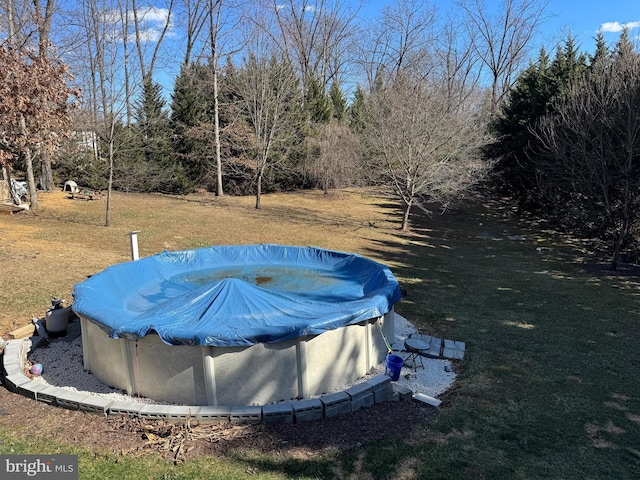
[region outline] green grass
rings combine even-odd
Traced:
[[[469,204],[444,216],[416,217],[413,235],[402,235],[392,229],[398,212],[380,197],[350,197],[369,204],[370,212],[351,217],[338,212],[349,207],[346,200],[320,206],[294,195],[280,197],[276,206],[265,197],[264,212],[256,212],[244,205],[236,206],[225,238],[231,239],[243,229],[248,229],[247,241],[293,242],[355,251],[389,264],[407,293],[396,309],[424,332],[466,342],[467,350],[456,385],[443,396],[444,404],[437,415],[392,439],[364,444],[361,448],[300,459],[274,452],[236,452],[223,459],[206,457],[177,466],[151,455],[137,458],[94,455],[80,449],[81,478],[350,478],[499,479],[640,479],[640,352],[639,343],[640,287],[636,276],[613,275],[590,265],[583,249],[532,224],[521,223],[506,210],[495,205]],[[144,237],[146,248],[161,250],[162,240],[180,235],[149,220]],[[37,453],[39,447],[0,428],[0,453],[10,448]],[[176,247],[197,246],[211,241],[213,237],[196,230],[175,241]],[[224,217],[226,209],[199,207],[208,214]],[[116,224],[121,236],[131,227],[119,218]],[[176,209],[184,219],[184,206],[176,200]],[[74,449],[60,444],[55,448],[67,452]],[[374,219],[377,226],[369,228],[367,219]]]
[[[77,455],[79,476],[83,480],[97,480],[182,479],[231,480],[248,478],[267,479],[285,479],[293,477],[301,479],[331,478],[332,458],[322,458],[311,461],[301,461],[289,459],[281,460],[274,457],[261,457],[250,452],[239,454],[232,454],[223,460],[211,457],[202,457],[185,463],[175,464],[172,460],[163,459],[154,454],[148,454],[138,457],[96,453],[50,441],[19,439],[10,432],[0,429],[2,441],[0,445],[0,455],[40,454],[44,452],[49,455],[68,454]]]
[[[426,237],[405,247],[394,271],[401,281],[409,278],[407,298],[396,309],[427,332],[467,342],[467,351],[462,373],[435,422],[426,425],[421,440],[415,446],[412,440],[399,448],[421,459],[416,468],[419,478],[637,478],[640,473],[640,389],[637,385],[640,371],[638,298],[640,291],[635,277],[597,275],[577,258],[580,252],[487,209],[473,206],[432,222]],[[386,478],[385,472],[373,478]]]

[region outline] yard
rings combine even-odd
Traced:
[[[398,232],[400,216],[396,205],[378,190],[347,190],[326,196],[314,191],[264,196],[260,212],[253,208],[254,198],[195,196],[183,197],[115,194],[110,228],[103,227],[105,199],[78,203],[61,192],[40,195],[40,211],[0,216],[2,274],[0,278],[0,336],[43,315],[52,295],[70,300],[74,284],[114,263],[130,260],[129,233],[139,229],[140,255],[219,244],[273,243],[316,246],[359,253],[390,266],[406,293],[396,310],[426,333],[467,342],[467,350],[456,385],[440,399],[445,401],[437,413],[411,402],[377,406],[332,422],[282,427],[221,428],[206,441],[193,443],[187,461],[174,462],[170,454],[142,448],[150,439],[147,426],[52,408],[0,390],[0,453],[72,453],[80,455],[80,478],[118,479],[125,478],[291,478],[612,479],[640,477],[640,426],[639,271],[629,266],[614,274],[603,267],[607,260],[594,255],[585,244],[556,234],[541,222],[520,219],[505,205],[477,200],[443,215],[417,217],[411,234]]]

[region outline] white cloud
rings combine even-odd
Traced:
[[[141,42],[152,42],[156,41],[160,38],[161,30],[153,28],[148,28],[146,29],[140,29],[139,32]],[[128,36],[130,42],[136,42],[136,37],[135,33]]]
[[[630,30],[640,27],[640,21],[635,21],[633,22],[629,22],[621,24],[620,22],[605,22],[600,26],[600,30],[603,32],[617,33],[622,31],[625,27]]]
[[[138,21],[144,21],[152,23],[159,23],[163,25],[166,23],[169,14],[169,10],[165,8],[147,7],[138,9]],[[133,20],[133,14],[131,14],[131,20]]]
[[[149,7],[138,8],[137,17],[141,42],[153,42],[158,41],[169,17],[169,10],[165,8]],[[125,35],[122,31],[123,27],[123,19],[118,11],[112,10],[104,13],[104,20],[106,25],[109,25],[114,37]],[[135,42],[136,38],[134,31],[133,33],[135,18],[133,12],[129,12],[128,16],[129,30],[126,37],[132,42]],[[169,38],[175,36],[173,22],[170,21],[166,34]],[[116,34],[116,28],[120,33]]]
[[[313,13],[315,13],[316,9],[315,5],[304,5],[301,11],[304,13],[308,12]],[[292,6],[288,4],[277,4],[275,8],[277,12],[286,9],[288,9]]]

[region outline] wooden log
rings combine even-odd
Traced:
[[[8,335],[10,339],[15,339],[24,338],[28,337],[33,336],[35,330],[35,326],[31,323],[29,324],[18,328],[9,333]]]

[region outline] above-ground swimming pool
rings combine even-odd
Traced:
[[[315,248],[272,245],[220,246],[178,252],[168,252],[110,267],[75,286],[73,309],[81,319],[84,366],[107,385],[164,402],[192,405],[260,405],[330,392],[366,374],[387,356],[385,338],[393,341],[393,306],[401,297],[398,282],[386,266],[358,255]]]

